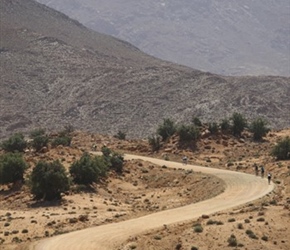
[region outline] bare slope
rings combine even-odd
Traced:
[[[229,1],[213,0],[184,0],[180,1],[170,0],[149,0],[145,1],[125,0],[101,0],[97,1],[85,0],[38,0],[78,20],[87,26],[98,31],[103,32],[128,41],[147,53],[163,59],[182,64],[195,68],[221,74],[240,75],[281,75],[290,76],[290,28],[289,23],[290,5],[288,0],[271,1],[233,0]]]
[[[0,138],[19,130],[28,131],[36,127],[45,127],[51,129],[59,129],[68,122],[77,128],[98,132],[115,134],[118,130],[126,131],[129,136],[148,136],[154,131],[163,118],[171,117],[177,121],[189,120],[193,114],[205,119],[219,120],[235,111],[243,112],[249,117],[266,116],[274,127],[285,127],[290,125],[289,111],[290,107],[290,78],[282,77],[224,77],[202,72],[159,60],[143,53],[130,44],[87,29],[79,23],[56,11],[30,0],[25,1],[15,0],[2,0],[0,11],[1,22],[0,59],[1,64],[0,101]]]

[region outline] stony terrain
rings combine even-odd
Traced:
[[[119,130],[126,132],[130,138],[144,138],[153,133],[164,118],[173,118],[176,122],[188,121],[195,115],[205,122],[219,121],[237,111],[244,114],[250,119],[261,116],[267,119],[273,128],[289,127],[290,121],[289,111],[290,107],[290,78],[265,76],[255,77],[226,77],[203,72],[156,59],[145,54],[130,44],[87,29],[79,23],[56,11],[30,0],[25,1],[15,0],[2,0],[0,12],[1,19],[0,56],[1,63],[0,102],[0,138],[6,137],[17,131],[30,131],[34,128],[44,127],[50,130],[57,130],[70,123],[77,129],[113,135]]]
[[[79,21],[85,25],[97,31],[112,35],[133,44],[145,52],[156,57],[188,66],[197,69],[225,75],[279,75],[290,76],[290,36],[289,23],[290,5],[288,0],[270,1],[233,0],[229,1],[213,0],[184,0],[180,1],[170,0],[150,0],[139,2],[132,0],[101,0],[97,1],[85,0],[38,0],[38,1],[58,10]]]
[[[197,164],[207,167],[213,167],[254,174],[253,164],[264,165],[267,172],[271,172],[276,186],[274,192],[257,201],[229,210],[210,215],[204,215],[196,221],[181,223],[177,225],[169,225],[161,230],[157,230],[129,239],[120,249],[174,249],[180,245],[180,249],[190,249],[194,246],[207,250],[209,245],[213,249],[229,249],[227,241],[232,233],[236,236],[238,243],[243,244],[242,249],[288,249],[290,245],[289,239],[290,211],[290,188],[289,161],[275,161],[269,154],[270,150],[278,139],[290,135],[289,129],[278,132],[271,132],[262,143],[254,143],[246,132],[240,140],[228,135],[209,136],[204,135],[197,145],[197,150],[180,149],[175,138],[163,145],[162,149],[157,154],[152,152],[147,142],[143,140],[120,140],[110,137],[80,132],[74,132],[72,147],[59,147],[55,149],[50,149],[45,153],[26,152],[25,157],[32,167],[39,159],[46,160],[60,159],[66,168],[86,150],[91,150],[92,144],[97,144],[97,149],[105,145],[119,152],[125,152],[150,156],[180,162],[183,155],[187,155],[191,164]],[[223,182],[214,177],[195,172],[156,166],[150,163],[134,160],[127,161],[122,175],[111,174],[108,179],[94,186],[89,192],[73,189],[71,193],[64,194],[62,202],[37,202],[33,200],[26,186],[16,186],[13,190],[6,186],[1,186],[0,197],[0,227],[1,249],[21,249],[29,243],[39,239],[89,227],[125,220],[203,200],[217,195],[224,190]],[[195,224],[201,224],[203,232],[195,232]]]

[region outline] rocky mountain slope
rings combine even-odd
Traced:
[[[289,1],[285,0],[258,1],[246,0],[242,1],[234,0],[229,1],[211,0],[184,0],[180,1],[168,0],[151,0],[143,1],[125,0],[121,1],[115,0],[101,0],[97,1],[85,0],[37,0],[64,13],[97,31],[106,33],[130,42],[145,52],[160,58],[192,67],[198,69],[226,75],[279,75],[290,76],[290,28],[289,24],[290,6]]]
[[[243,113],[249,118],[260,116],[266,117],[274,128],[288,127],[290,123],[290,78],[265,76],[255,77],[226,77],[203,72],[150,57],[126,42],[89,30],[79,23],[56,11],[30,0],[2,0],[0,10],[1,24],[0,51],[1,73],[0,92],[0,139],[18,131],[30,131],[36,127],[44,127],[54,131],[68,124],[80,129],[103,133],[114,134],[119,130],[125,131],[129,137],[145,137],[154,132],[163,119],[169,117],[179,122],[190,120],[193,115],[200,117],[204,121],[217,121],[230,115],[235,111]]]

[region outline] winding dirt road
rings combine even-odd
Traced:
[[[211,214],[219,211],[228,209],[257,199],[265,195],[273,190],[274,184],[268,185],[267,179],[257,178],[256,176],[237,172],[189,165],[184,166],[180,163],[166,161],[147,157],[131,155],[125,155],[125,159],[140,159],[160,165],[165,165],[172,168],[177,168],[192,169],[203,173],[215,175],[223,180],[226,184],[225,192],[213,198],[197,203],[169,210],[159,212],[142,217],[116,223],[90,228],[61,235],[43,240],[31,245],[29,249],[38,250],[61,250],[68,249],[73,250],[77,249],[94,250],[108,250],[117,249],[118,246],[131,236],[146,232],[146,231],[159,228],[165,224],[169,224],[181,222],[197,218],[203,214]]]

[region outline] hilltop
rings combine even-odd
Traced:
[[[261,116],[267,119],[272,127],[276,129],[288,127],[290,123],[289,110],[290,78],[277,76],[241,77],[227,77],[200,71],[157,59],[146,54],[128,43],[88,29],[76,21],[35,1],[3,0],[0,8],[1,23],[0,54],[1,66],[0,101],[1,105],[0,116],[0,138],[6,137],[17,131],[30,132],[33,128],[44,127],[52,131],[69,124],[78,129],[112,135],[120,130],[126,132],[130,138],[144,138],[153,133],[164,118],[171,118],[178,122],[189,121],[194,115],[207,122],[229,117],[236,110],[250,119]]]
[[[150,55],[197,69],[225,75],[279,75],[290,76],[290,39],[289,20],[290,6],[288,0],[270,1],[233,0],[229,1],[211,0],[184,0],[180,1],[168,0],[150,0],[139,2],[132,0],[108,0],[95,2],[88,0],[38,0],[38,1],[58,10],[79,21],[91,29],[108,34],[131,43]]]

